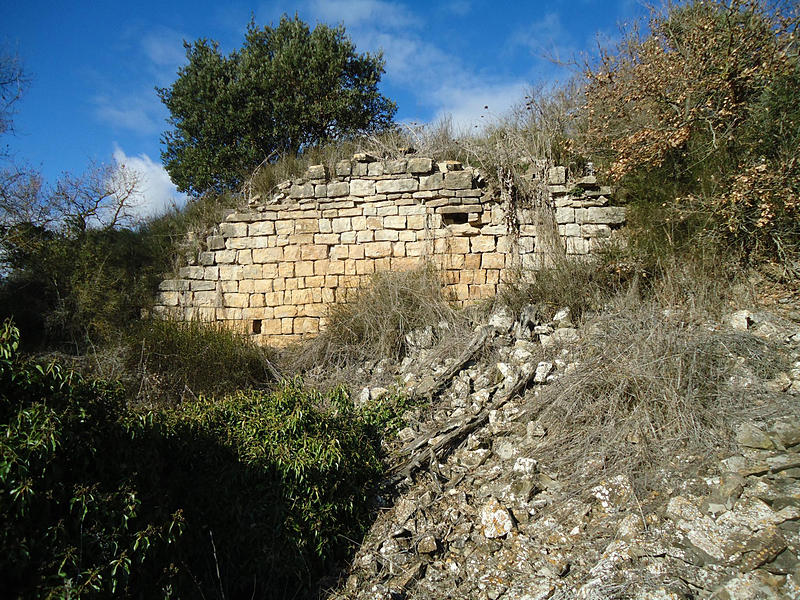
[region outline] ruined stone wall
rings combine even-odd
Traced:
[[[546,183],[549,196],[541,207],[519,205],[511,194],[491,189],[476,170],[451,161],[436,164],[430,158],[412,157],[396,160],[378,160],[367,155],[356,155],[352,160],[340,161],[332,174],[323,166],[311,166],[303,178],[281,184],[276,195],[265,202],[254,202],[248,211],[231,213],[207,240],[195,263],[179,270],[178,278],[162,281],[155,313],[163,316],[221,322],[254,337],[259,343],[284,344],[319,332],[325,326],[327,306],[345,300],[376,271],[412,269],[429,259],[441,269],[452,299],[461,303],[494,297],[500,284],[514,272],[538,268],[553,252],[586,256],[602,238],[608,238],[624,221],[624,208],[609,206],[609,189],[599,187],[592,176],[568,183],[564,167],[550,169]]]

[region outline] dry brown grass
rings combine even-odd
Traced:
[[[468,324],[466,313],[455,307],[445,295],[439,271],[429,263],[417,269],[403,272],[384,272],[375,274],[368,285],[354,291],[354,297],[348,302],[335,304],[330,309],[327,326],[319,336],[300,346],[287,350],[284,354],[284,362],[294,370],[305,371],[313,368],[338,369],[381,358],[402,359],[407,351],[405,336],[412,331],[430,325],[435,332],[445,332],[448,337],[458,337]]]
[[[548,433],[533,453],[538,460],[559,472],[571,491],[577,492],[619,473],[627,474],[638,490],[652,489],[677,455],[689,453],[700,458],[731,450],[732,427],[746,418],[761,418],[783,413],[789,405],[788,398],[767,393],[764,382],[789,366],[786,350],[746,332],[720,332],[707,318],[719,309],[725,296],[712,296],[707,273],[677,295],[677,281],[690,285],[686,272],[661,285],[660,293],[643,302],[637,293],[620,296],[611,307],[584,328],[587,334],[575,358],[580,366],[547,388],[530,404],[529,413]]]

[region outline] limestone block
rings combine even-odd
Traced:
[[[377,162],[372,162],[368,164],[367,173],[370,176],[380,176],[384,174],[384,166],[382,162],[375,161]]]
[[[406,242],[406,255],[410,257],[414,256],[415,257],[424,256],[428,254],[428,243],[424,241],[419,241],[415,242]]]
[[[441,172],[460,171],[464,168],[460,161],[450,160],[445,160],[447,161],[442,161],[436,164]]]
[[[279,220],[275,222],[275,233],[279,235],[290,235],[294,233],[294,220],[285,220]]]
[[[235,238],[228,238],[226,242],[226,247],[229,249],[241,249],[245,248],[249,246],[251,238],[245,237],[239,237]]]
[[[296,316],[298,311],[297,306],[292,305],[274,306],[273,312],[273,316],[280,319],[284,318],[288,318]]]
[[[332,223],[331,219],[325,218],[319,218],[318,221],[318,229],[320,233],[332,233]]]
[[[314,235],[314,243],[316,244],[335,245],[339,243],[340,239],[340,235],[337,233],[333,233],[325,234],[319,233]]]
[[[390,262],[390,266],[391,270],[398,271],[411,270],[418,267],[421,263],[422,259],[418,257],[393,257]]]
[[[295,222],[295,234],[314,233],[319,233],[318,225],[318,219],[307,219],[297,219]]]
[[[265,293],[265,305],[271,307],[276,307],[284,304],[284,291],[275,291],[277,292]]]
[[[284,260],[284,248],[278,247],[274,248],[257,248],[252,251],[252,258],[254,263],[276,263]]]
[[[305,277],[304,284],[306,288],[321,288],[324,284],[324,276],[317,274],[309,277]],[[317,261],[320,262],[326,262],[324,261]]]
[[[317,318],[325,316],[327,313],[327,306],[323,303],[315,303],[304,306],[304,312],[307,317],[317,317]]]
[[[496,245],[496,241],[494,236],[481,236],[472,237],[471,242],[471,250],[473,253],[494,252]]]
[[[326,179],[328,175],[326,165],[312,165],[307,168],[305,175],[305,179]]]
[[[224,238],[237,237],[243,237],[247,236],[248,227],[248,223],[223,223],[220,227],[221,234]]]
[[[586,224],[580,226],[580,231],[579,235],[589,238],[607,238],[611,236],[611,228],[607,225]]]
[[[302,247],[301,248],[301,258],[304,260],[316,260],[323,259],[328,257],[328,246],[324,245],[307,245]]]
[[[443,189],[444,185],[444,175],[441,173],[432,173],[434,174],[420,177],[419,190],[422,191],[434,191]]]
[[[420,230],[425,228],[425,222],[426,218],[424,214],[417,215],[408,215],[406,218],[406,229]]]
[[[402,179],[397,179],[381,180],[376,183],[376,193],[380,194],[387,193],[395,193],[412,192],[417,191],[419,185],[417,179],[413,178],[404,178]]]
[[[446,173],[444,177],[444,188],[449,190],[468,189],[472,189],[472,171],[468,170],[463,171],[454,171]]]
[[[407,168],[407,172],[415,174],[426,174],[431,172],[433,168],[433,162],[431,158],[417,157],[408,159]]]
[[[159,285],[159,290],[164,291],[185,291],[189,290],[189,282],[184,280],[176,279],[168,279],[162,281]]]
[[[216,282],[212,281],[198,280],[192,280],[191,283],[191,291],[211,291],[216,290]]]
[[[366,218],[362,215],[350,217],[350,228],[345,230],[353,230],[358,231],[366,228]]]
[[[393,205],[378,207],[377,211],[377,215],[381,217],[398,215],[398,208],[396,205],[392,204]]]
[[[564,207],[566,208],[556,208],[556,222],[559,224],[575,223],[576,219],[576,213],[575,209]]]
[[[252,264],[253,260],[252,259],[252,251],[249,249],[241,249],[243,250],[238,250],[237,254],[237,258],[236,260],[237,264],[244,265]]]
[[[563,237],[580,237],[582,234],[582,226],[575,223],[570,223],[558,226],[559,234]]]
[[[366,275],[371,274],[375,272],[375,264],[373,260],[360,260],[355,263],[356,270],[356,274],[361,275]]]
[[[406,160],[402,159],[397,160],[389,160],[385,161],[384,166],[384,173],[389,174],[398,174],[406,172]]]
[[[451,287],[457,300],[462,301],[469,299],[469,285],[465,284],[456,284]]]
[[[314,189],[314,197],[318,199],[323,198],[328,198],[327,189],[327,184],[315,184]]]
[[[598,224],[621,224],[625,222],[626,209],[623,207],[610,206],[612,207],[593,207],[588,209],[588,215],[585,223]]]
[[[490,252],[482,254],[481,260],[481,269],[501,269],[505,267],[505,255],[501,253]]]
[[[307,334],[314,334],[319,332],[319,319],[312,317],[299,317],[295,319],[294,328],[294,333]]]
[[[339,233],[353,229],[352,225],[352,221],[350,217],[342,217],[338,218],[334,218],[332,221],[332,227],[333,233]]]
[[[366,228],[370,229],[375,230],[383,228],[383,218],[376,216],[365,217],[365,222]]]
[[[254,293],[249,295],[249,307],[254,308],[260,308],[264,307],[264,293]]]
[[[393,215],[391,216],[386,216],[383,220],[383,224],[384,228],[389,229],[406,229],[406,216]]]
[[[341,260],[330,260],[325,269],[317,269],[317,265],[319,265],[322,261],[315,262],[315,273],[321,275],[337,275],[344,274],[345,270],[345,262]]]
[[[284,291],[286,288],[286,282],[285,278],[280,276],[276,275],[272,280],[273,291]]]
[[[329,256],[331,260],[337,260],[346,259],[349,254],[349,245],[336,245],[330,249]]]
[[[314,185],[310,183],[299,184],[301,185],[296,184],[291,186],[289,194],[289,197],[293,199],[310,198],[314,198]]]
[[[409,204],[401,204],[401,201],[398,201],[398,214],[406,216],[411,215],[419,216],[423,216],[427,213],[427,209],[423,204],[419,204],[412,200],[407,200],[402,201],[403,202],[409,202]]]
[[[262,321],[262,330],[261,328],[262,335],[279,335],[281,332],[281,319],[270,318]]]
[[[350,183],[350,196],[365,197],[375,195],[376,185],[374,181],[359,179],[353,179]]]
[[[363,209],[360,207],[354,207],[356,208],[342,209],[339,210],[339,216],[344,217],[348,217],[361,216],[363,213]]]
[[[188,266],[179,269],[179,277],[186,279],[202,279],[204,274],[204,268],[201,266]]]
[[[300,261],[295,264],[295,277],[303,277],[310,276],[314,274],[314,261],[308,260],[306,261]]]
[[[465,254],[465,269],[480,269],[480,254]]]
[[[262,270],[262,266],[259,264],[252,265],[246,265],[241,267],[241,275],[240,279],[260,279],[263,275]]]
[[[275,226],[274,222],[270,221],[257,221],[249,224],[248,229],[248,234],[252,237],[256,236],[271,235],[275,233]]]
[[[292,304],[298,305],[307,304],[312,302],[312,295],[311,290],[307,289],[298,289],[292,291],[291,296],[291,300]]]
[[[500,276],[501,270],[499,269],[495,270],[491,269],[486,271],[486,280],[487,284],[498,284],[500,281]]]
[[[288,261],[294,261],[299,260],[300,256],[300,246],[292,244],[293,245],[287,245],[282,247],[283,253],[283,260]]]
[[[582,238],[568,237],[570,238],[566,238],[566,250],[567,254],[578,254],[576,255],[587,254],[589,251],[589,246],[588,241]]]
[[[279,277],[288,278],[294,276],[294,264],[296,263],[290,262],[283,262],[279,264]]]
[[[406,257],[405,245],[405,241],[397,241],[392,244],[392,257]]]
[[[337,176],[344,177],[351,175],[352,166],[350,160],[340,160],[335,165],[335,172]]]
[[[364,248],[366,258],[377,258],[390,257],[392,251],[390,242],[371,242],[365,244]]]
[[[178,306],[181,298],[182,294],[178,292],[173,292],[163,291],[158,294],[158,301],[161,305],[168,306]]]
[[[415,241],[425,238],[425,232],[420,230],[411,230],[407,229],[399,232],[399,240],[404,242]]]
[[[397,242],[399,239],[399,232],[396,230],[387,230],[376,230],[374,233],[374,241],[386,241]]]
[[[549,185],[562,185],[566,184],[566,168],[562,166],[556,166],[548,169],[548,176],[547,181]]]
[[[258,293],[273,292],[273,279],[264,279],[260,279],[252,281],[252,286],[253,292]]]
[[[352,244],[356,243],[356,239],[357,233],[354,231],[347,232],[343,232],[340,237],[341,244]]]
[[[216,288],[218,291],[225,292],[237,292],[239,287],[239,281],[233,280],[235,281],[221,281],[215,282]]]
[[[349,253],[348,259],[353,260],[357,260],[365,258],[365,253],[364,246],[358,245],[348,245]]]
[[[209,250],[219,250],[225,248],[225,242],[223,236],[208,236],[206,239],[206,244]]]
[[[357,232],[356,241],[360,244],[374,241],[374,230],[366,230]]]
[[[327,196],[330,198],[341,197],[349,195],[350,191],[350,184],[347,182],[333,182],[328,184],[327,185]]]
[[[299,289],[301,283],[303,279],[302,277],[286,277],[285,280],[285,290],[286,294],[294,290]],[[286,298],[288,303],[289,298],[288,295]]]
[[[216,292],[212,291],[203,291],[201,292],[195,292],[193,295],[193,304],[196,306],[209,306],[213,307],[217,306],[217,296]]]

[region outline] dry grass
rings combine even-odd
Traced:
[[[639,490],[649,490],[680,452],[702,457],[730,450],[731,428],[743,419],[760,418],[784,412],[788,406],[779,395],[767,393],[763,383],[789,366],[784,350],[746,332],[723,332],[712,329],[705,318],[715,306],[702,305],[702,296],[689,298],[680,304],[645,301],[630,296],[620,299],[615,307],[586,327],[588,334],[576,358],[580,367],[546,388],[530,407],[531,413],[548,434],[535,451],[536,458],[559,472],[572,491],[579,491],[621,472],[627,475]],[[707,286],[699,284],[700,293]]]
[[[452,305],[445,295],[440,274],[433,265],[427,264],[417,269],[403,272],[386,272],[375,274],[367,286],[354,290],[353,298],[348,303],[339,303],[331,307],[326,328],[318,337],[285,353],[284,362],[295,370],[305,371],[312,368],[337,369],[382,358],[403,359],[407,350],[405,336],[412,331],[430,325],[436,333],[446,332],[447,337],[458,337],[469,323],[466,314]]]

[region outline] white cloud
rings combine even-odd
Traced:
[[[149,156],[143,153],[135,156],[128,156],[123,149],[115,144],[113,156],[117,169],[124,168],[130,172],[136,173],[140,179],[139,192],[134,200],[134,212],[136,216],[144,218],[162,214],[171,207],[184,205],[187,200],[186,195],[180,194],[162,165],[153,161]]]
[[[349,28],[358,26],[364,23],[369,23],[372,27],[379,23],[385,23],[394,28],[411,26],[416,20],[412,12],[400,3],[380,0],[311,0],[309,8],[321,21],[334,24],[342,22]]]
[[[152,89],[119,96],[99,95],[94,98],[97,116],[103,121],[117,129],[128,130],[140,135],[147,136],[157,134],[162,130],[162,125],[164,121],[163,108]]]
[[[506,113],[515,105],[521,101],[527,88],[527,83],[520,81],[515,82],[498,82],[494,85],[490,84],[476,83],[464,85],[445,85],[436,90],[435,95],[440,107],[436,116],[436,120],[450,117],[455,131],[468,132],[491,123]]]

